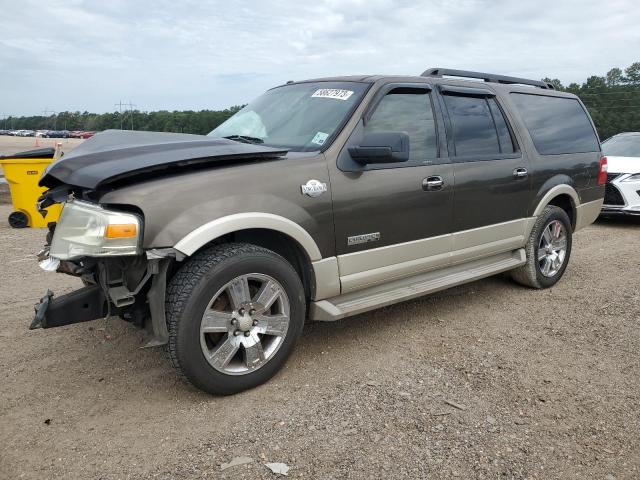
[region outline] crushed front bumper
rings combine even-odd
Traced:
[[[126,282],[118,283],[108,275],[109,268],[104,262],[119,262],[114,259],[98,260],[93,267],[95,284],[91,284],[72,292],[56,297],[49,289],[35,307],[35,315],[29,329],[52,328],[104,318],[111,315],[118,315],[139,325],[147,331],[148,337],[144,346],[148,347],[167,344],[168,336],[164,307],[168,269],[176,257],[171,250],[149,252],[144,260],[139,258],[136,266],[126,263],[118,266],[124,271],[138,269],[139,273],[134,287],[129,289]],[[65,265],[70,262],[62,262],[57,271],[78,276],[74,271],[70,271]],[[130,256],[125,262],[133,262]]]
[[[54,299],[54,293],[49,290],[35,307],[35,315],[29,329],[50,328],[68,325],[103,318],[108,314],[108,307],[106,298],[100,286],[96,285],[90,285]]]

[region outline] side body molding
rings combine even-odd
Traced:
[[[308,232],[295,222],[281,216],[259,212],[247,212],[222,217],[202,225],[178,241],[174,248],[188,256],[190,256],[207,243],[226,234],[247,229],[266,229],[280,232],[290,237],[299,243],[306,252],[312,263],[322,259],[321,253],[316,243]]]

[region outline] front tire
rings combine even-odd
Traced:
[[[303,328],[306,304],[303,285],[296,271],[284,258],[269,250],[249,244],[232,243],[214,246],[196,254],[184,264],[171,280],[167,291],[166,314],[169,333],[168,352],[173,365],[182,377],[198,388],[212,394],[229,395],[260,385],[273,376],[283,365],[293,350]]]
[[[572,229],[570,219],[564,210],[555,206],[547,206],[538,218],[535,223],[525,248],[527,260],[525,264],[511,272],[511,276],[516,282],[528,287],[540,289],[550,287],[556,284],[564,274],[569,261],[572,245]]]

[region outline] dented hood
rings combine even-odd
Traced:
[[[185,168],[198,164],[205,164],[221,162],[235,162],[277,158],[287,154],[285,150],[198,135],[154,132],[107,130],[87,140],[68,154],[51,164],[45,171],[40,180],[40,185],[51,188],[63,184],[90,189],[94,189],[119,180],[131,178],[135,176],[163,170]]]

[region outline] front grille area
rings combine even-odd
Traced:
[[[605,187],[605,191],[604,204],[607,205],[624,206],[625,204],[624,200],[619,190],[611,183],[607,183]]]

